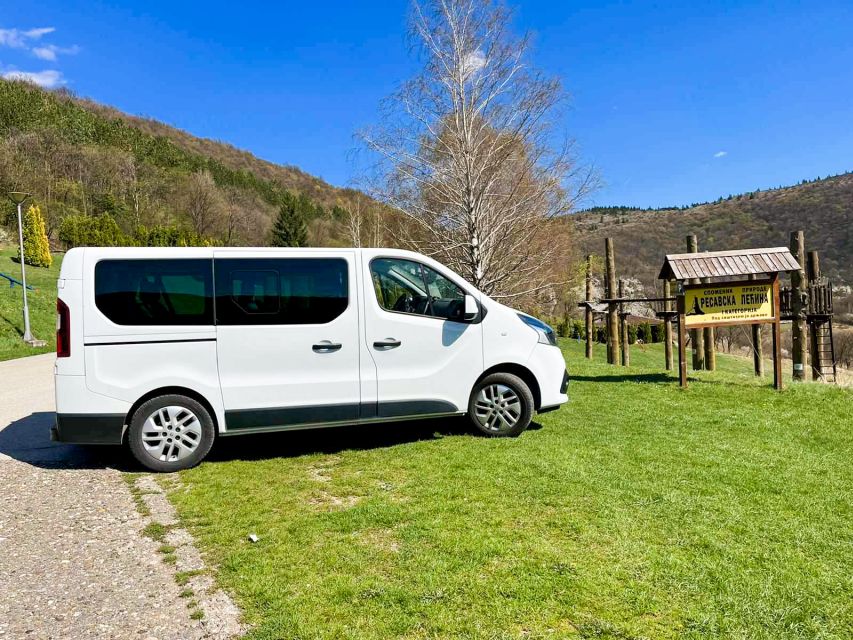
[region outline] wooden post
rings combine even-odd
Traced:
[[[678,322],[678,344],[679,366],[679,381],[680,387],[686,389],[688,385],[687,378],[687,366],[686,343],[687,335],[686,331],[685,308],[685,299],[684,295],[679,295],[677,300]]]
[[[809,324],[809,342],[810,358],[812,370],[812,379],[815,381],[823,380],[822,371],[822,356],[820,349],[821,336],[823,328],[815,322]],[[807,255],[807,275],[809,283],[815,284],[819,281],[821,276],[819,260],[819,256],[817,251],[810,251]]]
[[[790,241],[790,250],[800,265],[800,269],[791,272],[791,302],[793,318],[792,327],[792,345],[793,377],[795,381],[805,380],[805,345],[807,333],[804,306],[803,286],[805,282],[805,252],[803,231],[791,232]]]
[[[608,363],[616,365],[619,361],[619,347],[618,304],[612,301],[608,306],[607,322],[608,342]],[[613,238],[605,238],[605,245],[606,273],[606,298],[611,299],[616,298],[616,283],[615,260],[613,242]]]
[[[673,361],[672,340],[673,336],[672,329],[672,321],[670,316],[666,314],[664,321],[664,332],[665,352],[666,370],[669,371],[673,369]],[[671,297],[672,289],[672,284],[670,280],[664,280],[664,297],[667,298]],[[664,304],[664,310],[668,312],[672,310],[672,304],[667,300]]]
[[[781,342],[780,298],[779,287],[779,277],[776,273],[773,277],[772,289],[774,313],[775,318],[773,324],[773,355],[774,377],[774,388],[778,390],[782,390],[782,365]]]
[[[714,327],[705,327],[703,331],[704,351],[704,365],[706,370],[710,371],[714,371],[716,368],[715,332]]]
[[[764,377],[763,343],[762,345],[762,324],[753,324],[751,327],[753,350],[754,372],[756,377]],[[756,275],[749,275],[748,280],[756,280]]]
[[[591,307],[587,306],[585,314],[585,336],[586,342],[585,353],[586,357],[591,359],[593,355],[593,337],[594,317]],[[591,303],[593,294],[592,275],[592,255],[586,255],[586,299],[587,303]]]
[[[702,329],[694,329],[690,331],[690,337],[693,357],[692,360],[694,370],[701,370],[705,368],[704,353],[704,333]],[[687,249],[688,253],[698,253],[698,240],[695,234],[687,235]],[[688,281],[691,284],[698,284],[701,282],[697,277]]]
[[[619,307],[620,330],[621,338],[621,362],[622,366],[630,366],[629,337],[627,315],[624,308],[624,304],[620,302]],[[620,298],[624,298],[624,281],[620,279],[618,289]]]

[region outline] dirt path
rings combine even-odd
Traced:
[[[211,636],[203,622],[192,619],[185,599],[180,599],[172,568],[164,563],[154,541],[140,534],[144,522],[117,467],[126,464],[121,453],[113,448],[97,449],[50,443],[48,431],[53,421],[53,353],[0,363],[0,638],[91,639],[121,638],[189,640]]]

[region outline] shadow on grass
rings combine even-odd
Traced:
[[[250,434],[217,438],[206,460],[211,462],[237,460],[260,460],[281,457],[296,457],[309,454],[385,448],[422,441],[436,440],[453,435],[475,435],[466,418],[453,417],[363,425],[357,425],[261,434]],[[55,414],[51,412],[37,412],[13,422],[0,431],[0,457],[5,456],[40,468],[61,469],[88,469],[111,468],[123,471],[146,471],[143,467],[132,458],[125,446],[83,446],[49,441],[50,427],[55,424]],[[540,429],[541,425],[533,421],[528,430]]]
[[[4,323],[9,325],[12,329],[19,337],[23,337],[23,330],[18,326],[17,321],[13,321],[13,320],[5,316],[4,314],[0,313],[0,318]]]
[[[669,374],[665,373],[654,373],[634,374],[626,373],[624,374],[594,375],[590,376],[576,375],[570,375],[570,384],[575,381],[586,382],[626,382],[649,383],[665,383],[670,384],[674,382],[677,383],[677,379]],[[688,378],[689,382],[694,379]]]
[[[347,426],[225,437],[218,438],[207,458],[208,462],[239,460],[257,460],[281,457],[297,457],[316,453],[331,454],[349,450],[364,450],[386,448],[423,441],[439,440],[447,436],[464,435],[476,436],[466,417],[451,417],[430,419]],[[531,431],[541,429],[541,424],[534,422],[527,429]]]

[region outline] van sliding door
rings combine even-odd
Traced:
[[[360,398],[359,369],[358,317],[354,252],[263,252],[214,252],[218,367],[228,432],[305,427],[312,424],[354,420],[358,418]]]

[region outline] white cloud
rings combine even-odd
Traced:
[[[476,50],[467,54],[463,63],[463,71],[466,77],[471,74],[478,72],[486,66],[487,60],[483,52],[479,50]]]
[[[59,54],[60,55],[72,55],[79,52],[79,47],[75,45],[70,47],[59,47],[55,45],[47,45],[40,47],[36,47],[32,49],[33,55],[40,59],[50,61],[56,61]]]
[[[2,77],[10,80],[20,80],[32,83],[44,88],[54,88],[65,83],[62,73],[56,70],[45,70],[36,72],[16,71],[8,71],[3,73]]]
[[[22,30],[14,28],[10,29],[0,29],[0,46],[4,46],[12,48],[27,48],[29,42],[38,40],[42,37],[55,31],[55,27],[42,27],[26,30]]]
[[[712,156],[715,158],[721,158],[727,155],[729,153],[726,151],[722,150],[717,152]]]

